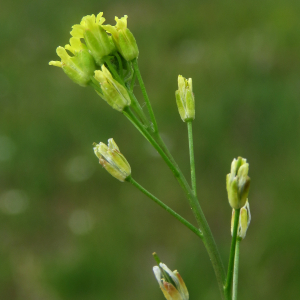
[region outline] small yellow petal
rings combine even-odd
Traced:
[[[126,14],[125,16],[119,19],[118,17],[115,17],[115,20],[117,24],[116,23],[116,28],[119,29],[126,29],[127,27],[127,20],[128,16]]]
[[[102,18],[103,12],[101,12],[97,15],[96,22],[97,24],[102,25],[105,21],[106,20],[103,16]]]
[[[84,27],[81,25],[77,25],[79,24],[72,26],[72,31],[70,33],[73,37],[82,38],[84,38]]]
[[[72,47],[68,44],[66,44],[65,47],[65,49],[69,51],[74,54],[75,54],[74,48]]]
[[[51,61],[50,60],[49,65],[51,65],[62,68],[62,62],[58,61]]]
[[[61,60],[66,62],[67,61],[71,58],[70,57],[66,51],[63,47],[59,46],[56,50],[57,54],[61,59]]]

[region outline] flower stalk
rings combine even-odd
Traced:
[[[197,196],[196,177],[195,166],[194,149],[193,140],[192,125],[192,121],[190,120],[191,121],[187,121],[188,132],[189,148],[190,160],[191,178],[192,188],[195,196]]]
[[[132,178],[132,176],[130,176],[125,180],[129,182],[143,193],[152,200],[177,219],[178,220],[189,229],[202,239],[203,237],[201,231],[194,226],[181,216],[169,207],[156,197],[153,195]]]
[[[233,281],[233,285],[232,300],[237,300],[238,284],[238,280],[239,264],[239,260],[240,244],[241,240],[239,239],[237,239],[236,244],[235,254],[234,265]]]
[[[234,224],[232,234],[232,239],[230,253],[228,267],[226,282],[224,287],[224,291],[227,298],[228,299],[229,299],[231,292],[232,284],[232,280],[234,263],[235,251],[236,247],[237,235],[239,220],[240,213],[240,209],[235,209],[234,222]]]

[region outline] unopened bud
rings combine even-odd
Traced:
[[[250,208],[248,200],[248,198],[245,205],[240,209],[240,213],[239,220],[237,236],[241,239],[244,239],[246,235],[247,230],[250,224],[251,218]],[[232,212],[231,227],[231,233],[233,236],[234,219],[235,215],[235,211],[234,208]]]
[[[167,300],[188,300],[189,296],[188,291],[184,282],[182,278],[176,270],[172,272],[165,264],[159,262],[159,266],[157,266],[153,267],[153,271],[156,278],[163,293]]]
[[[138,57],[139,53],[139,52],[136,41],[133,35],[129,29],[127,27],[127,20],[128,16],[126,14],[125,16],[121,18],[115,17],[116,22],[116,26],[106,25],[102,25],[103,28],[110,33],[111,33],[113,40],[118,50],[127,61],[130,61]]]
[[[249,165],[244,158],[238,157],[238,159],[234,159],[231,165],[231,172],[226,177],[226,185],[228,196],[229,203],[233,209],[238,209],[244,206],[246,202],[248,196],[250,185],[250,178],[248,175]]]
[[[49,64],[54,66],[61,67],[66,74],[71,79],[76,83],[82,86],[87,86],[90,82],[96,68],[94,60],[92,56],[84,44],[82,44],[79,38],[74,38],[74,37],[70,39],[70,46],[68,43],[64,48],[59,46],[56,51],[58,56],[61,58],[61,61],[50,61]],[[70,56],[66,50],[70,51],[75,56]]]
[[[102,71],[98,70],[95,71],[95,79],[100,83],[102,91],[103,94],[99,94],[107,103],[115,109],[119,111],[123,111],[125,107],[130,106],[131,102],[130,98],[126,89],[119,83],[114,79],[109,71],[105,66],[106,65],[102,65]]]
[[[180,116],[184,122],[194,120],[195,116],[195,104],[194,95],[192,89],[192,80],[191,78],[187,79],[180,75],[178,77],[178,90],[175,91],[176,100]]]
[[[102,25],[105,21],[105,17],[102,17],[103,13],[104,12],[100,12],[96,18],[94,14],[83,17],[80,23],[73,26],[72,27],[71,35],[78,38],[84,38],[86,45],[90,51],[98,65],[99,64],[100,66],[103,62],[103,57],[107,56],[116,50],[115,46],[112,40],[105,31],[102,27]]]
[[[121,153],[117,145],[112,138],[108,140],[108,146],[101,142],[98,144],[94,143],[94,150],[95,154],[99,159],[99,163],[113,176],[119,180],[123,182],[131,175],[131,169],[129,163]]]

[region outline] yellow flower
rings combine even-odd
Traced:
[[[133,35],[129,29],[127,27],[127,20],[128,16],[126,15],[120,19],[117,17],[115,17],[116,22],[116,26],[106,25],[102,25],[102,27],[112,35],[113,39],[114,42],[118,50],[127,61],[130,61],[138,57],[139,53],[139,52],[136,41]]]
[[[105,31],[102,27],[102,25],[105,21],[105,17],[102,17],[103,13],[104,12],[100,12],[96,18],[94,14],[83,17],[81,23],[72,26],[71,36],[79,38],[84,38],[85,42],[87,46],[94,58],[97,64],[101,65],[103,62],[103,57],[109,55],[117,50],[116,49],[113,42],[111,38]]]
[[[74,37],[70,39],[70,44],[67,44],[64,48],[60,46],[56,49],[57,54],[61,59],[61,61],[50,61],[49,64],[55,66],[62,68],[65,73],[76,83],[82,86],[87,86],[91,80],[95,70],[95,64],[94,60],[92,56],[87,49],[85,45],[81,43],[80,39]],[[66,50],[70,51],[74,56],[70,56]]]

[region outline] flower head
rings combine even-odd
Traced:
[[[100,12],[96,18],[94,14],[85,16],[80,23],[72,26],[71,36],[79,38],[84,38],[86,45],[90,51],[98,65],[99,64],[100,66],[103,62],[103,57],[113,53],[116,49],[113,42],[111,38],[105,31],[102,27],[102,25],[105,21],[105,17],[102,17],[103,13],[104,12]]]
[[[82,86],[87,86],[91,80],[91,76],[92,77],[95,70],[95,64],[94,60],[92,56],[89,52],[84,44],[82,44],[79,38],[74,38],[74,37],[70,39],[70,44],[67,44],[64,48],[60,46],[56,49],[57,54],[61,59],[61,61],[50,61],[49,64],[54,66],[61,67],[66,74],[76,83]],[[66,50],[70,51],[74,56],[70,56]]]
[[[95,71],[95,79],[100,83],[102,91],[103,94],[99,94],[105,101],[115,109],[119,111],[123,111],[125,107],[129,106],[131,103],[131,101],[127,91],[123,86],[114,79],[109,71],[105,66],[106,65],[102,65],[102,71],[98,70]]]
[[[167,300],[188,300],[189,296],[188,291],[184,282],[182,278],[176,270],[173,272],[164,264],[159,262],[159,266],[157,266],[153,267],[153,271],[156,278],[163,293]]]
[[[238,226],[238,236],[240,239],[244,239],[246,235],[247,230],[250,224],[251,218],[250,208],[249,203],[247,198],[246,204],[240,209],[239,223]],[[234,208],[232,212],[231,227],[231,234],[233,234],[234,219],[235,215],[235,211]]]
[[[228,199],[230,204],[232,208],[237,209],[242,208],[245,204],[248,196],[250,185],[250,177],[248,176],[249,166],[246,159],[242,158],[243,157],[238,157],[238,159],[234,159],[231,165],[231,172],[226,177],[226,186],[228,195]]]
[[[180,116],[184,122],[192,120],[194,120],[195,116],[195,104],[194,95],[192,89],[192,80],[191,78],[187,79],[180,75],[178,77],[178,90],[175,91],[176,100]]]
[[[129,29],[127,27],[127,20],[128,16],[126,14],[125,16],[121,18],[115,17],[116,22],[116,26],[106,25],[102,25],[103,28],[111,34],[114,42],[118,50],[127,61],[130,61],[138,57],[139,53],[139,52],[136,41],[133,35]]]
[[[99,163],[113,176],[119,180],[123,182],[131,175],[131,169],[129,163],[121,153],[117,145],[112,138],[108,140],[108,146],[101,142],[98,144],[94,143],[94,151],[95,155],[99,158]]]

